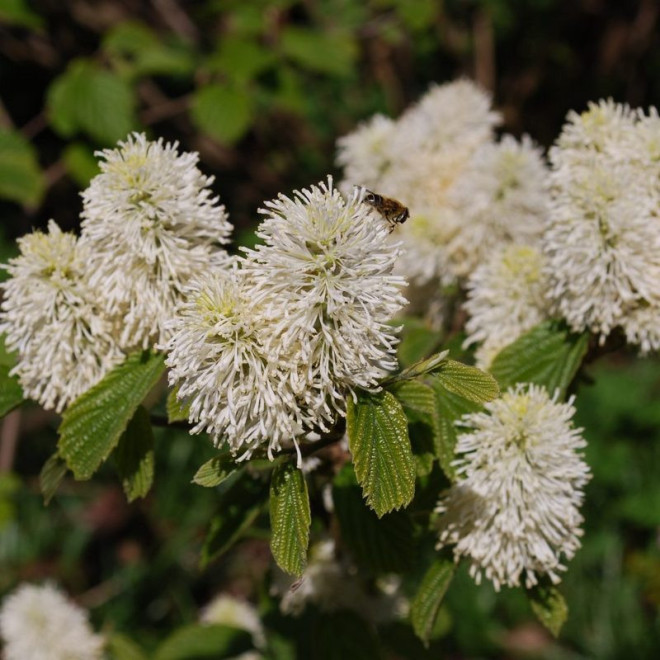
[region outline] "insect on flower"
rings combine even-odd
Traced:
[[[369,190],[365,189],[365,195],[363,201],[377,211],[388,223],[390,227],[390,231],[393,231],[396,225],[404,223],[409,217],[409,209],[397,200],[380,195]]]

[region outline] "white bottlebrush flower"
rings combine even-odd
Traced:
[[[58,412],[97,382],[125,356],[118,348],[116,324],[102,315],[95,291],[91,289],[85,278],[85,272],[90,253],[73,234],[62,232],[55,222],[50,221],[47,233],[36,231],[17,240],[21,255],[10,260],[7,270],[11,278],[3,284],[4,298],[0,315],[7,348],[18,352],[18,361],[13,371],[18,377],[25,394],[49,409],[53,408]]]
[[[247,459],[256,447],[266,443],[270,454],[281,447],[281,443],[299,436],[303,430],[303,416],[290,389],[286,385],[277,357],[265,344],[267,329],[260,320],[254,293],[244,271],[235,267],[210,273],[202,279],[193,280],[184,292],[185,299],[168,325],[170,340],[164,347],[168,351],[169,380],[171,385],[178,387],[178,397],[189,404],[189,420],[196,425],[191,432],[196,433],[207,430],[216,443],[226,440],[233,451]]]
[[[0,610],[0,635],[4,642],[4,660],[100,660],[103,656],[104,637],[94,634],[89,622],[87,613],[68,599],[62,592],[50,585],[38,586],[23,584],[5,599]]]
[[[101,291],[110,313],[123,316],[122,343],[127,349],[145,347],[167,340],[162,325],[173,313],[184,286],[193,276],[223,264],[228,257],[221,245],[227,242],[231,227],[224,208],[209,188],[214,178],[204,176],[197,167],[197,153],[177,153],[178,143],[149,142],[143,134],[133,134],[117,148],[101,151],[100,171],[83,194],[82,237],[90,251],[89,280]]]
[[[547,271],[552,283],[551,295],[557,310],[576,331],[590,330],[604,341],[613,329],[621,327],[628,340],[639,344],[642,351],[657,350],[660,346],[657,319],[660,313],[660,164],[656,157],[660,138],[660,125],[653,111],[648,117],[611,102],[600,102],[581,115],[573,113],[550,154],[552,167],[551,181],[553,193],[549,226],[544,237],[544,250],[547,257]]]
[[[551,399],[544,388],[533,385],[518,385],[504,393],[501,398],[486,404],[486,411],[464,416],[458,423],[466,432],[459,434],[456,447],[458,480],[441,499],[438,508],[441,513],[438,548],[453,543],[457,562],[463,555],[470,561],[470,574],[479,582],[483,573],[499,591],[500,586],[532,586],[545,574],[555,583],[560,581],[559,572],[565,570],[562,560],[572,558],[580,544],[582,517],[579,510],[583,500],[583,488],[590,477],[588,467],[579,452],[586,444],[579,429],[573,427],[572,420],[575,410],[572,401],[560,403],[556,395]]]
[[[266,645],[265,631],[256,608],[250,603],[227,594],[220,594],[204,607],[201,613],[201,621],[206,624],[225,625],[248,631],[252,636],[255,647],[262,648]]]
[[[343,413],[346,393],[355,387],[376,388],[378,380],[396,367],[396,330],[387,324],[406,302],[400,292],[406,282],[391,272],[399,249],[388,240],[387,222],[370,213],[370,208],[360,200],[363,191],[357,191],[346,201],[328,179],[328,184],[320,184],[296,193],[294,199],[281,195],[260,211],[266,216],[257,233],[265,242],[248,252],[243,264],[252,281],[251,304],[257,307],[264,327],[268,328],[267,342],[272,353],[277,354],[287,373],[288,383],[308,410],[316,416],[316,425],[323,427],[323,420],[333,421],[335,412]]]
[[[492,254],[488,261],[478,267],[467,282],[468,298],[464,306],[469,316],[465,328],[468,335],[465,345],[480,344],[476,352],[477,366],[487,369],[497,353],[524,333],[549,317],[549,304],[547,298],[548,283],[543,269],[544,259],[539,249],[531,246],[512,244]]]

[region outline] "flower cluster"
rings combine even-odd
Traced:
[[[163,327],[182,297],[183,288],[192,277],[229,260],[220,244],[226,242],[230,227],[224,211],[207,187],[212,182],[196,168],[197,154],[177,154],[177,145],[146,141],[145,135],[132,135],[115,150],[102,151],[101,172],[84,192],[83,229],[80,238],[64,232],[51,220],[47,233],[37,231],[19,240],[21,254],[6,266],[11,277],[5,284],[0,320],[8,349],[19,353],[15,371],[26,395],[59,412],[97,382],[131,350],[149,347],[166,338]]]
[[[583,489],[589,478],[589,470],[578,451],[586,445],[579,429],[573,427],[572,420],[575,410],[571,402],[561,403],[542,388],[534,385],[519,385],[485,406],[487,411],[466,415],[458,422],[463,431],[458,437],[456,448],[458,479],[439,503],[440,519],[439,547],[454,543],[454,558],[467,557],[470,563],[470,573],[479,583],[482,573],[499,589],[503,585],[532,587],[541,575],[547,575],[554,583],[559,581],[558,572],[565,570],[560,557],[571,558],[579,547],[582,517],[578,511],[583,499]]]
[[[0,610],[0,636],[4,642],[4,657],[8,660],[99,660],[103,657],[104,638],[94,633],[89,623],[87,613],[68,599],[61,591],[50,585],[39,586],[24,584],[5,599]]]
[[[284,196],[266,204],[258,235],[265,242],[236,260],[232,267],[197,280],[186,289],[186,300],[169,326],[172,334],[167,346],[171,384],[178,387],[178,396],[190,406],[190,420],[196,424],[194,431],[207,430],[216,441],[226,440],[234,452],[248,458],[257,446],[267,444],[270,456],[286,441],[294,441],[308,431],[327,429],[345,409],[345,397],[354,387],[376,389],[378,380],[395,367],[396,331],[387,323],[405,303],[400,291],[405,281],[391,273],[399,249],[388,240],[387,224],[371,215],[358,190],[346,201],[330,182],[295,193],[294,199]]]
[[[520,143],[508,135],[499,143],[494,142],[493,129],[500,117],[491,110],[489,96],[470,81],[461,81],[434,87],[396,121],[378,115],[338,141],[338,163],[344,167],[345,185],[363,185],[385,195],[399,199],[410,208],[411,218],[399,231],[405,245],[399,269],[417,284],[438,280],[446,283],[468,276],[493,248],[508,242],[537,243],[544,225],[547,212],[546,170],[539,150],[526,137]]]
[[[554,308],[577,331],[589,330],[604,339],[616,328],[621,328],[629,343],[638,344],[642,352],[660,349],[660,118],[654,108],[648,114],[611,101],[593,102],[583,114],[571,112],[556,145],[550,150],[552,197],[550,223],[543,240]]]

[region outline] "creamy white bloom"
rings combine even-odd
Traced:
[[[124,355],[118,346],[118,332],[114,321],[103,316],[96,293],[85,279],[86,265],[89,259],[88,251],[73,234],[62,232],[55,222],[49,221],[48,233],[37,231],[18,239],[21,254],[10,261],[6,268],[11,277],[3,284],[4,298],[0,315],[7,348],[18,352],[18,361],[12,372],[17,375],[26,395],[42,404],[45,408],[59,411],[101,379],[109,370],[123,359]]]
[[[654,110],[648,116],[609,101],[591,105],[583,115],[572,114],[551,153],[553,196],[549,227],[544,236],[544,250],[547,257],[547,271],[552,283],[551,295],[557,311],[577,331],[590,330],[604,340],[615,328],[621,327],[629,342],[638,343],[643,352],[660,349],[660,335],[657,324],[660,308],[660,164],[657,157],[660,146],[660,123]]]
[[[465,415],[458,424],[466,431],[459,435],[456,447],[458,480],[441,499],[438,508],[441,513],[438,548],[453,543],[456,562],[464,555],[470,563],[470,574],[480,583],[482,572],[498,591],[501,586],[532,586],[545,574],[555,583],[560,581],[559,573],[564,570],[563,558],[571,559],[580,545],[582,517],[579,510],[583,500],[583,488],[590,477],[588,468],[579,451],[586,445],[580,430],[573,426],[572,420],[575,410],[571,400],[566,403],[559,402],[556,395],[551,399],[544,388],[533,385],[518,385],[504,393],[501,398],[486,404],[486,412]]]
[[[62,592],[50,585],[38,586],[23,584],[5,599],[0,610],[0,635],[4,642],[4,656],[6,660],[101,660],[104,643],[103,637],[95,635],[89,623],[87,613],[68,599]]]
[[[170,384],[178,388],[178,397],[189,405],[189,420],[196,425],[190,433],[208,431],[216,443],[226,440],[233,451],[248,459],[256,447],[266,444],[270,454],[281,447],[282,442],[291,440],[302,434],[304,418],[291,389],[287,384],[276,353],[266,346],[269,328],[264,326],[258,313],[256,297],[245,271],[234,267],[209,273],[203,280],[193,280],[184,292],[185,300],[167,326],[171,338],[166,345]]]
[[[254,645],[258,648],[262,648],[266,645],[265,631],[256,608],[250,603],[227,594],[220,594],[205,606],[201,613],[201,621],[206,624],[226,625],[251,632]]]
[[[406,282],[391,272],[399,249],[389,241],[387,222],[371,214],[369,207],[361,202],[362,191],[357,191],[346,201],[329,180],[327,185],[322,183],[294,194],[294,199],[281,195],[260,211],[266,216],[257,233],[265,243],[249,251],[243,263],[253,285],[250,295],[253,308],[257,310],[263,326],[268,329],[265,341],[284,366],[290,386],[308,410],[314,413],[316,425],[323,427],[323,420],[334,421],[335,411],[343,415],[347,392],[356,387],[374,389],[381,378],[396,367],[396,330],[387,324],[406,302],[400,292]]]
[[[83,195],[82,238],[89,248],[89,276],[91,283],[101,291],[109,312],[123,316],[122,343],[126,348],[147,347],[166,340],[163,324],[172,314],[186,284],[193,276],[224,264],[228,256],[221,245],[227,242],[231,227],[224,208],[209,188],[214,178],[204,176],[197,167],[198,153],[177,153],[178,143],[149,142],[143,134],[133,134],[117,148],[99,152],[101,173],[95,177]]]
[[[493,253],[487,261],[476,269],[467,282],[467,300],[464,307],[469,316],[465,328],[468,335],[464,346],[480,343],[476,353],[476,363],[481,368],[488,368],[495,355],[504,347],[545,319],[549,318],[549,304],[547,298],[548,281],[543,268],[545,259],[538,248],[526,245],[513,244]]]

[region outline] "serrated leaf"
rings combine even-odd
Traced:
[[[539,585],[528,591],[528,595],[532,609],[540,622],[552,633],[554,637],[558,637],[562,627],[567,619],[568,613],[568,607],[562,595],[554,585],[549,584],[547,585]]]
[[[301,577],[307,562],[307,553],[311,516],[309,497],[303,473],[292,462],[277,466],[272,475],[270,489],[271,551],[276,562],[282,570],[297,577]]]
[[[56,452],[44,463],[39,476],[40,489],[44,499],[44,503],[48,505],[58,488],[67,471],[67,465]]]
[[[106,648],[111,660],[147,660],[147,656],[137,644],[132,640],[124,635],[117,633],[113,633],[107,637],[107,643]]]
[[[0,363],[0,417],[3,417],[12,410],[21,404],[24,400],[24,395],[17,378],[9,375],[11,367]]]
[[[196,90],[193,96],[191,110],[191,118],[198,128],[206,134],[223,143],[233,143],[242,137],[247,131],[253,122],[254,112],[252,97],[248,92],[242,89],[215,84],[210,84]]]
[[[573,379],[587,350],[588,335],[571,333],[565,328],[555,322],[549,321],[537,326],[500,351],[493,361],[490,371],[504,389],[521,382],[542,385],[552,394],[557,388],[564,397],[567,388]]]
[[[213,487],[217,486],[230,476],[236,469],[236,464],[231,454],[227,452],[214,457],[202,465],[197,471],[193,478],[193,482],[204,487]]]
[[[410,422],[421,421],[430,424],[435,410],[435,398],[433,390],[430,386],[415,380],[404,381],[391,386],[391,391],[397,399],[402,405]]]
[[[168,393],[166,403],[166,411],[169,424],[180,421],[187,421],[189,418],[190,403],[186,401],[182,401],[178,399],[178,387],[173,387]]]
[[[442,368],[447,361],[447,356],[449,351],[445,350],[417,362],[403,370],[401,372],[383,380],[381,384],[387,384],[396,383],[416,378],[423,375],[431,374]]]
[[[350,451],[353,457],[356,476],[368,504],[379,517],[391,511],[405,506],[410,503],[414,495],[416,470],[407,427],[407,420],[401,405],[391,393],[385,391],[375,394],[360,392],[355,403],[349,396],[347,415],[347,427]]]
[[[234,473],[221,484],[218,502],[218,513],[212,518],[209,532],[205,540],[202,552],[201,562],[203,566],[219,558],[233,546],[253,523],[265,507],[267,501],[268,489],[267,482],[259,478],[252,478],[244,469]]]
[[[423,578],[416,594],[411,604],[411,621],[416,634],[427,647],[444,597],[455,572],[455,565],[451,560],[437,559],[429,568]]]
[[[138,407],[165,370],[163,355],[145,352],[130,355],[123,363],[112,370],[96,385],[73,402],[63,414],[59,432],[58,452],[65,460],[77,479],[89,479],[115,447]]]
[[[178,629],[159,646],[153,656],[154,660],[189,660],[207,658],[213,659],[235,657],[253,648],[251,634],[245,630],[222,625],[213,625],[191,624]]]
[[[351,465],[347,463],[333,481],[333,499],[335,511],[341,530],[343,543],[349,548],[355,560],[362,569],[376,575],[391,572],[402,572],[411,568],[415,557],[414,529],[408,513],[401,511],[395,511],[380,518],[365,505]]]
[[[0,128],[0,197],[22,204],[34,207],[38,206],[45,191],[45,180],[39,165],[35,148],[20,133]]]
[[[369,623],[353,611],[340,610],[333,612],[327,612],[317,618],[312,639],[312,657],[316,660],[378,660],[382,658],[382,653],[375,632]]]
[[[138,406],[125,431],[121,436],[115,451],[115,458],[124,491],[129,502],[141,497],[145,497],[151,488],[154,476],[154,436],[148,413],[143,406]]]
[[[479,404],[468,400],[446,389],[439,380],[431,379],[431,385],[434,395],[434,414],[432,418],[434,437],[435,454],[444,473],[452,481],[455,477],[455,469],[452,464],[457,437],[457,432],[455,426],[455,421],[465,414],[475,412],[482,408]]]
[[[101,144],[113,145],[118,141],[124,138],[136,127],[135,108],[135,96],[133,90],[127,81],[114,73],[106,70],[90,60],[79,59],[72,62],[64,73],[54,81],[48,92],[47,100],[50,122],[54,129],[64,137],[70,137],[81,130]]]
[[[435,372],[433,376],[445,389],[473,402],[481,404],[492,400],[498,397],[500,393],[497,382],[492,375],[477,368],[452,360],[446,360]]]

